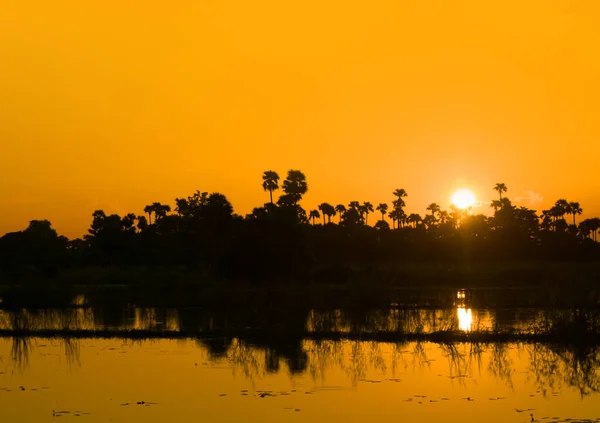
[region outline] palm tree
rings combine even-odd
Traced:
[[[142,215],[137,217],[137,227],[140,231],[140,232],[145,230],[148,226],[148,222],[145,216]]]
[[[265,191],[269,191],[270,197],[270,203],[273,204],[273,191],[279,189],[279,185],[278,182],[280,178],[278,174],[275,171],[269,170],[264,172],[262,177],[263,181],[262,186]]]
[[[343,216],[343,215],[346,211],[346,207],[342,204],[339,204],[335,206],[335,210],[339,215],[339,222],[340,224]]]
[[[386,203],[381,203],[377,206],[376,210],[380,212],[382,215],[382,219],[380,220],[384,221],[385,219],[385,215],[387,214],[388,206]]]
[[[505,192],[503,193],[507,192],[507,186],[503,183],[497,183],[494,187],[493,189],[499,193],[500,201],[502,200],[502,193]]]
[[[413,223],[415,228],[418,226],[416,225],[422,221],[422,219],[420,215],[415,213],[412,213],[408,216],[407,221],[409,223]]]
[[[565,199],[560,199],[556,201],[555,206],[556,210],[554,211],[557,213],[557,217],[564,219],[564,216],[569,213],[569,202]]]
[[[331,204],[327,203],[323,203],[318,206],[318,208],[321,212],[323,215],[324,223],[325,225],[325,216],[327,216],[327,223],[331,223],[331,217],[336,215],[336,211],[335,209]]]
[[[405,202],[403,198],[407,197],[407,192],[403,189],[396,189],[393,193],[393,195],[397,197],[397,199],[393,201],[394,207],[397,208],[401,208],[405,207]]]
[[[576,214],[577,214],[581,215],[583,210],[578,202],[569,202],[568,205],[567,212],[573,215],[573,225],[577,226],[576,225]]]
[[[440,207],[437,203],[432,203],[428,205],[426,209],[427,210],[431,211],[431,215],[435,217],[435,214],[440,212],[441,208]]]
[[[592,230],[589,223],[589,219],[584,219],[586,220],[581,221],[579,225],[578,230],[579,234],[582,239],[586,239],[590,237]]]
[[[428,229],[434,226],[437,222],[437,220],[433,214],[429,215],[426,215],[423,221],[424,224],[427,228]]]
[[[156,202],[152,204],[152,206],[155,216],[155,221],[157,221],[161,218],[166,217],[167,213],[171,211],[171,209],[169,205],[163,205],[158,202]]]
[[[363,205],[363,210],[365,214],[365,224],[368,225],[368,216],[370,212],[374,212],[374,210],[373,205],[369,202],[364,202]]]
[[[287,176],[282,185],[283,191],[293,199],[294,204],[301,200],[303,195],[308,191],[308,187],[304,173],[299,170],[289,170]]]
[[[148,222],[150,226],[152,223],[152,214],[154,211],[154,205],[148,205],[144,208],[144,212],[148,214],[149,217]]]
[[[321,217],[319,211],[317,210],[311,210],[309,214],[309,219],[312,219],[312,223],[314,226],[315,222],[315,219],[317,219]]]
[[[392,219],[392,229],[394,229],[396,225],[396,221],[399,221],[400,217],[400,209],[393,209],[389,214],[390,219]]]

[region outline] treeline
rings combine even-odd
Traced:
[[[187,198],[176,198],[173,211],[169,205],[154,202],[144,208],[145,215],[108,215],[101,210],[94,211],[89,232],[81,239],[70,240],[57,234],[48,221],[32,221],[25,230],[4,235],[0,240],[0,269],[12,279],[30,271],[52,276],[64,268],[107,266],[176,266],[200,271],[210,277],[232,280],[267,280],[307,276],[313,269],[331,266],[388,266],[403,262],[425,262],[474,263],[514,260],[596,260],[600,258],[600,247],[597,241],[600,219],[575,220],[583,212],[579,204],[561,199],[550,209],[538,216],[534,210],[513,205],[505,195],[507,187],[501,183],[495,185],[499,198],[491,202],[494,213],[489,217],[452,206],[445,211],[436,203],[429,204],[424,215],[405,212],[408,195],[404,189],[394,190],[391,204],[353,201],[346,205],[323,203],[314,210],[307,211],[299,205],[308,188],[305,175],[299,170],[290,170],[280,185],[279,175],[273,171],[264,172],[262,185],[271,200],[245,216],[235,215],[232,205],[223,194],[198,191]],[[274,195],[280,188],[282,192],[275,202]]]

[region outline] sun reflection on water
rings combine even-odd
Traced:
[[[457,293],[457,302],[456,300],[458,323],[459,329],[466,332],[470,332],[472,329],[473,318],[472,315],[472,311],[470,308],[466,308],[466,294],[465,290],[459,290]]]
[[[467,332],[471,331],[473,319],[472,314],[472,309],[467,309],[463,307],[458,307],[457,312],[459,328],[461,330]]]

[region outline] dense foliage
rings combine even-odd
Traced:
[[[299,204],[308,189],[305,175],[297,170],[290,170],[281,186],[283,192],[275,202],[272,195],[280,188],[278,173],[271,171],[264,172],[262,185],[271,201],[244,217],[235,214],[232,205],[222,193],[197,192],[186,198],[176,198],[173,213],[169,205],[154,203],[143,209],[147,216],[106,214],[101,210],[94,211],[89,232],[83,239],[69,240],[57,234],[48,221],[32,221],[27,229],[0,237],[0,267],[9,277],[29,269],[50,276],[67,267],[114,266],[176,266],[199,270],[210,276],[232,280],[269,280],[301,275],[318,266],[343,265],[384,266],[400,262],[448,262],[459,263],[511,260],[594,260],[600,258],[597,233],[600,229],[600,219],[594,218],[576,222],[576,217],[583,212],[579,204],[561,199],[550,209],[538,216],[534,210],[513,205],[505,195],[507,188],[504,184],[497,184],[498,199],[491,202],[494,213],[489,217],[451,206],[449,210],[443,210],[435,202],[429,205],[424,216],[405,213],[407,194],[403,189],[394,190],[391,204],[351,201],[348,205],[321,203],[316,210],[305,211]],[[372,224],[374,217],[381,217]]]

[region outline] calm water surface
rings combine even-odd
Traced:
[[[468,308],[459,296],[456,307],[443,309],[404,309],[396,307],[363,311],[334,309],[284,310],[268,311],[258,308],[226,314],[190,309],[160,309],[131,307],[47,309],[0,311],[0,329],[50,329],[89,330],[112,327],[121,332],[110,338],[70,337],[64,333],[56,337],[6,336],[0,339],[0,422],[78,421],[101,422],[240,422],[330,422],[334,421],[361,422],[385,419],[414,422],[531,422],[531,415],[540,422],[600,421],[600,350],[596,347],[574,347],[529,343],[499,343],[495,344],[410,342],[389,343],[360,341],[360,334],[371,331],[424,332],[442,330],[474,331],[502,327],[524,330],[548,324],[548,316],[561,316],[568,312],[537,309],[494,310]],[[186,333],[179,339],[126,339],[126,331],[133,329]],[[285,337],[285,330],[256,332],[248,336],[231,336],[237,329],[263,325],[272,328],[280,324],[295,334]],[[340,340],[310,338],[315,333],[357,333],[356,339]]]

